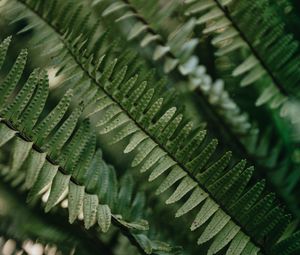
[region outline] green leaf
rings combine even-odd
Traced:
[[[213,139],[202,151],[201,153],[192,160],[186,164],[188,168],[191,172],[195,173],[198,171],[200,172],[202,169],[206,164],[212,155],[215,151],[218,141],[215,139]]]
[[[143,32],[146,30],[147,30],[147,25],[143,24],[145,23],[140,22],[136,22],[132,28],[131,29],[128,35],[127,39],[130,40],[131,40],[138,36]]]
[[[129,120],[128,116],[123,113],[120,113],[114,118],[106,124],[101,126],[100,125],[99,132],[101,134],[106,134],[115,129],[128,122]]]
[[[192,179],[188,176],[186,176],[180,183],[173,194],[170,196],[166,202],[168,204],[170,204],[178,201],[179,200],[189,192],[197,186],[197,183]]]
[[[177,166],[175,166],[171,171],[167,177],[164,180],[159,187],[156,192],[157,195],[160,194],[169,188],[175,183],[179,180],[183,178],[183,177],[187,175],[188,174],[184,172]]]
[[[118,212],[125,216],[129,215],[128,214],[128,210],[129,210],[132,198],[134,183],[132,176],[128,175],[126,175],[122,178],[120,186],[120,188],[118,196]]]
[[[183,162],[188,162],[192,155],[202,143],[206,135],[206,130],[200,130],[191,140],[185,147],[180,150],[177,151],[176,155],[179,159],[185,161]]]
[[[26,108],[23,112],[19,119],[18,125],[20,125],[21,130],[29,134],[32,134],[32,129],[36,123],[45,105],[46,100],[48,96],[48,76],[46,72],[45,71],[41,71],[40,75],[40,79],[37,85],[37,88],[34,94]]]
[[[79,186],[71,181],[69,182],[68,201],[69,221],[71,224],[76,220],[80,213],[83,205],[83,202],[85,194],[85,187],[83,186]]]
[[[11,129],[3,123],[1,123],[0,126],[0,147],[2,146],[14,137],[16,133],[16,131]]]
[[[146,254],[151,254],[152,252],[152,248],[151,243],[147,236],[146,236],[142,234],[136,234],[138,235],[134,235],[134,237],[138,243],[142,246],[143,249]]]
[[[149,225],[147,221],[143,220],[139,220],[135,222],[128,222],[118,218],[114,218],[118,221],[118,223],[129,229],[141,231],[145,231],[149,230]]]
[[[161,149],[162,148],[157,147],[155,148],[154,148],[146,159],[142,164],[140,168],[140,172],[145,172],[149,169],[162,158],[167,154]]]
[[[67,190],[68,189],[68,185],[70,181],[70,175],[65,175],[58,171],[56,174],[52,183],[49,197],[46,203],[45,210],[45,212],[49,212],[51,209],[53,207],[58,203]]]
[[[166,46],[158,45],[155,50],[153,56],[153,60],[155,60],[155,61],[161,58],[165,55],[170,51],[170,47],[168,46]]]
[[[145,47],[149,44],[154,41],[156,41],[161,37],[158,35],[147,33],[144,37],[140,44],[141,44],[141,47]]]
[[[29,189],[33,186],[36,181],[39,174],[45,162],[46,158],[46,153],[41,153],[34,150],[31,150],[27,158],[27,165],[28,163],[27,169],[25,182],[25,186]]]
[[[98,204],[98,199],[97,195],[87,194],[85,193],[83,202],[83,206],[84,224],[85,228],[88,229],[95,224],[96,220]]]
[[[10,44],[12,37],[10,36],[8,37],[1,42],[0,47],[0,69],[1,69],[5,60],[8,48]]]
[[[157,145],[150,139],[149,138],[141,142],[138,146],[138,150],[139,150],[134,159],[132,162],[131,166],[134,167],[138,166],[144,159],[148,157],[148,156],[151,152]]]
[[[246,246],[249,241],[249,237],[248,237],[244,234],[242,232],[238,232],[238,233],[231,242],[228,249],[226,253],[226,255],[232,255],[230,254],[238,255],[242,254],[242,253]]]
[[[230,216],[229,216],[221,210],[218,210],[214,215],[202,234],[201,235],[197,242],[198,244],[202,244],[210,240],[221,231],[230,220]]]
[[[164,99],[163,98],[159,98],[159,99],[155,101],[147,111],[145,115],[143,117],[142,121],[143,125],[148,126],[151,122],[153,119],[155,115],[157,115],[161,108],[163,104]]]
[[[245,76],[241,82],[241,86],[243,87],[251,84],[255,82],[263,76],[266,72],[261,66],[258,66],[251,70],[250,73]]]
[[[100,198],[104,197],[103,198],[103,200],[100,200],[108,204],[113,211],[118,205],[117,192],[118,194],[118,185],[116,173],[113,167],[109,165],[108,170],[108,182],[109,184],[107,188],[107,192],[106,190],[104,195],[103,193],[101,197],[100,195],[102,194],[99,192],[98,191],[99,197]],[[100,187],[103,185],[99,184]]]
[[[4,82],[1,84],[0,91],[0,109],[2,109],[6,101],[12,92],[15,88],[20,79],[26,64],[27,56],[27,50],[22,50],[18,57],[9,73],[5,78]]]
[[[207,198],[209,195],[199,188],[197,187],[193,192],[188,199],[177,211],[175,216],[178,217],[179,217],[189,212]]]
[[[67,141],[70,137],[74,130],[80,116],[82,112],[82,107],[77,107],[72,113],[64,122],[50,139],[46,147],[48,152],[51,157],[55,159],[62,148]]]
[[[216,198],[220,198],[225,194],[227,193],[230,188],[237,179],[244,169],[246,164],[246,160],[242,160],[231,169],[222,177],[214,183],[208,186],[208,190],[214,193]]]
[[[201,173],[200,172],[197,176],[197,179],[206,185],[209,185],[213,183],[219,178],[222,176],[224,170],[228,165],[230,161],[232,154],[231,152],[227,152],[227,153],[214,163],[211,166]]]
[[[105,113],[101,116],[98,119],[97,126],[99,126],[107,124],[109,122],[116,116],[123,110],[116,105],[114,104],[109,106],[105,109]]]
[[[217,235],[210,247],[208,251],[208,255],[215,254],[225,247],[236,235],[240,230],[240,229],[236,224],[231,221],[229,221],[225,226]]]
[[[153,169],[149,177],[149,181],[153,181],[154,180],[164,173],[166,171],[176,164],[176,162],[169,157],[168,156],[164,156],[166,157],[161,158],[158,163]]]
[[[31,74],[29,78],[26,83],[18,93],[14,100],[4,108],[2,112],[4,116],[8,119],[11,119],[13,123],[17,122],[18,119],[20,115],[23,111],[30,100],[34,92],[35,88],[38,83],[40,74],[40,70],[36,69]]]
[[[80,154],[84,152],[84,149],[89,147],[88,143],[90,139],[90,126],[89,121],[84,121],[79,127],[76,131],[71,140],[68,144],[64,149],[63,153],[61,154],[60,161],[63,167],[68,173],[72,173],[76,170],[78,174],[80,169],[76,164],[80,158]]]
[[[295,254],[293,253],[299,251],[299,247],[300,247],[299,243],[300,237],[300,231],[298,231],[296,232],[290,236],[282,240],[277,244],[273,247],[272,252],[276,253],[274,254],[290,255]]]
[[[230,207],[230,209],[233,213],[233,215],[237,215],[240,214],[240,208],[244,208],[245,211],[249,210],[255,203],[261,195],[261,194],[264,189],[265,185],[265,181],[261,181],[256,184],[249,190]]]
[[[195,2],[197,3],[186,10],[185,15],[189,15],[200,12],[205,11],[209,8],[213,6],[216,6],[216,3],[213,1],[212,0],[202,1],[186,0],[185,3],[189,4],[193,2]]]
[[[111,224],[111,213],[110,209],[108,205],[104,205],[100,204],[98,205],[97,216],[97,221],[102,231],[102,232],[106,233],[109,229]]]
[[[35,183],[30,190],[29,195],[28,193],[27,201],[31,201],[33,198],[42,193],[51,185],[54,178],[57,173],[58,169],[58,166],[54,165],[47,161],[46,160],[42,168],[39,173],[39,174]]]
[[[242,255],[248,255],[246,254],[252,255],[256,255],[258,254],[260,249],[254,245],[250,242],[248,243],[247,244],[242,253]]]
[[[191,226],[191,230],[193,231],[203,225],[211,217],[218,211],[219,207],[219,205],[215,203],[212,199],[208,198],[209,199],[206,199],[203,205],[197,215]]]
[[[73,92],[72,90],[69,90],[63,97],[58,104],[51,112],[51,113],[47,115],[48,116],[42,120],[34,129],[33,132],[35,135],[35,137],[37,145],[42,146],[44,142],[44,141],[53,129],[61,120],[65,114],[70,103]]]
[[[254,56],[250,55],[247,59],[234,70],[232,74],[234,76],[238,76],[247,72],[256,66],[258,63],[257,59]]]
[[[213,8],[208,12],[203,15],[198,19],[197,20],[197,24],[200,25],[215,19],[220,17],[224,15],[222,11],[217,7],[216,7],[214,8]]]
[[[136,132],[131,138],[129,143],[124,150],[124,153],[128,153],[134,150],[141,142],[147,138],[147,135],[142,132]]]
[[[123,127],[121,129],[116,135],[114,135],[113,139],[112,144],[114,144],[124,139],[130,135],[138,131],[139,129],[135,124],[130,122],[131,123],[128,123]]]
[[[17,136],[14,142],[13,149],[12,163],[11,170],[13,172],[17,172],[27,158],[32,148],[33,143],[31,142],[27,142],[22,139],[18,137]]]
[[[119,2],[117,2],[112,4],[103,11],[102,16],[104,17],[111,14],[112,13],[121,9],[125,8],[127,5],[125,3]]]
[[[173,117],[177,110],[177,108],[176,107],[172,107],[164,113],[164,115],[160,117],[158,121],[152,126],[150,126],[149,130],[155,134],[160,134],[170,121]]]

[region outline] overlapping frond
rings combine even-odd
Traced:
[[[218,0],[204,1],[195,1],[185,1],[187,5],[186,10],[186,14],[196,17],[195,23],[199,25],[204,25],[203,34],[213,34],[212,42],[218,49],[216,53],[217,56],[223,56],[238,50],[245,50],[247,55],[242,63],[233,70],[232,75],[235,77],[241,77],[241,86],[246,86],[254,83],[259,82],[262,92],[256,103],[258,106],[268,102],[273,108],[277,108],[283,105],[287,98],[298,97],[298,84],[300,80],[298,69],[299,69],[299,51],[298,42],[294,39],[292,34],[287,33],[285,29],[285,25],[269,0],[261,1],[222,1]],[[282,113],[287,114],[285,109]]]
[[[188,80],[195,85],[200,86],[201,93],[208,102],[208,107],[212,107],[217,116],[217,123],[225,123],[225,125],[221,125],[225,130],[226,135],[229,135],[230,139],[242,153],[255,159],[259,166],[259,170],[271,180],[275,172],[282,172],[274,168],[278,163],[283,149],[283,145],[279,138],[275,145],[271,138],[272,132],[269,130],[262,131],[250,124],[247,115],[241,112],[233,100],[231,100],[224,86],[224,82],[219,80],[212,84],[212,79],[206,72],[204,66],[199,65],[199,61],[194,51],[201,38],[194,38],[194,32],[198,22],[195,18],[191,18],[175,29],[169,28],[167,40],[165,34],[158,29],[164,26],[164,23],[174,12],[182,7],[177,1],[170,3],[169,14],[160,16],[160,10],[161,4],[158,2],[152,2],[150,8],[141,1],[137,0],[125,1],[121,0],[117,1],[108,1],[95,2],[94,6],[102,7],[99,9],[104,9],[102,15],[104,19],[110,18],[121,26],[121,30],[128,23],[130,28],[123,33],[128,36],[128,40],[137,39],[140,43],[140,47],[148,46],[152,49],[153,59],[158,60],[162,59],[164,63],[165,71],[170,71],[177,68],[182,75],[187,76]],[[281,187],[283,183],[272,182],[279,190],[283,198],[288,201],[285,191]],[[299,215],[299,211],[294,205],[295,198],[289,205],[295,215]],[[292,107],[291,108],[287,102],[281,110],[291,112]],[[208,8],[213,4],[204,1],[203,6],[199,4],[201,8]],[[199,11],[196,4],[195,11]],[[189,8],[193,10],[194,4]],[[292,115],[298,115],[294,111]],[[166,68],[169,64],[171,69]],[[167,28],[170,21],[165,26]]]
[[[194,49],[200,41],[192,36],[196,25],[196,19],[191,19],[182,25],[175,30],[169,32],[168,40],[164,40],[162,35],[156,33],[152,26],[143,16],[146,16],[149,20],[153,21],[153,26],[158,28],[162,18],[156,17],[153,13],[159,13],[160,4],[156,2],[151,4],[152,10],[143,5],[143,1],[120,1],[113,3],[109,1],[101,1],[100,5],[96,0],[94,5],[104,8],[102,15],[106,19],[110,14],[117,23],[129,21],[133,23],[128,34],[134,33],[135,27],[139,24],[146,29],[141,31],[136,36],[141,40],[140,47],[146,47],[142,42],[147,38],[153,36],[157,39],[147,42],[153,44],[154,48],[153,53],[154,55],[161,51],[161,56],[167,64],[169,58],[174,58],[176,61],[174,68],[177,66],[182,75],[187,75],[191,83],[196,82],[202,88],[201,91],[207,98],[207,102],[214,107],[214,111],[216,111],[221,122],[225,122],[230,128],[230,132],[239,137],[239,141],[243,144],[250,154],[257,152],[257,158],[262,158],[262,155],[259,155],[261,149],[258,148],[263,141],[258,140],[264,140],[265,135],[261,132],[249,122],[247,114],[241,112],[235,102],[229,98],[224,86],[224,82],[220,80],[216,81],[213,86],[211,83],[212,79],[205,71],[205,67],[198,64],[199,61],[194,54]],[[178,1],[172,2],[170,10],[178,9],[180,6]],[[197,80],[196,77],[198,74],[202,77]],[[165,20],[167,15],[164,15]]]
[[[273,194],[266,194],[263,180],[253,185],[249,183],[254,168],[246,167],[245,160],[233,165],[231,161],[231,152],[218,159],[215,153],[218,140],[206,138],[206,132],[200,128],[194,129],[191,123],[186,120],[183,112],[175,107],[170,107],[170,97],[162,93],[161,84],[152,84],[137,76],[132,76],[133,70],[125,65],[128,61],[121,55],[120,60],[115,59],[110,47],[106,50],[92,51],[89,44],[92,40],[79,32],[63,29],[64,23],[54,19],[53,24],[48,21],[53,28],[61,37],[65,54],[61,54],[55,59],[64,66],[60,72],[67,77],[70,70],[75,71],[81,80],[81,86],[92,83],[97,90],[88,102],[86,112],[96,124],[100,134],[116,132],[114,143],[130,136],[130,141],[126,147],[125,152],[137,151],[131,166],[137,167],[143,172],[151,172],[149,179],[154,180],[160,177],[161,185],[156,193],[161,193],[172,187],[176,186],[175,191],[167,201],[168,205],[184,199],[184,204],[175,215],[179,216],[189,213],[193,210],[198,212],[191,226],[192,230],[199,230],[198,244],[208,244],[208,254],[214,254],[223,249],[228,254],[244,254],[271,253],[284,241],[277,243],[289,221],[289,217],[278,204]],[[35,0],[29,1],[21,0],[36,13],[42,13],[41,17],[48,18],[42,10],[53,11],[52,1],[47,2]],[[96,197],[89,197],[86,202],[90,204],[94,204]],[[59,177],[58,181],[65,185],[65,177]],[[54,201],[63,193],[61,188]],[[70,171],[59,175],[70,176]],[[88,216],[88,223],[92,220]],[[77,174],[80,179],[81,175]]]
[[[94,251],[93,247],[89,247],[84,243],[80,243],[84,238],[85,242],[89,239],[77,232],[72,232],[73,228],[68,229],[58,216],[47,215],[47,217],[40,213],[41,211],[39,206],[33,204],[29,205],[26,202],[21,192],[10,187],[9,184],[1,180],[0,195],[3,208],[1,209],[0,234],[5,237],[17,241],[17,245],[26,249],[33,244],[32,241],[38,240],[40,248],[44,246],[46,254],[51,251],[56,251],[65,254],[69,254],[74,248],[76,245],[76,250],[82,254],[89,254]],[[7,166],[1,165],[1,170]],[[1,245],[5,245],[5,242],[1,242]],[[7,250],[2,253],[6,254]]]
[[[134,243],[148,254],[156,251],[171,252],[171,247],[165,244],[150,240],[142,233],[131,233],[129,230],[148,231],[148,223],[139,217],[143,211],[142,199],[140,199],[141,194],[133,195],[133,182],[130,176],[125,177],[119,188],[114,169],[103,161],[101,151],[96,151],[96,138],[92,131],[88,120],[79,120],[83,110],[82,104],[68,114],[68,110],[72,99],[72,91],[68,90],[64,96],[51,112],[41,119],[48,92],[48,85],[47,74],[41,70],[34,70],[23,87],[15,94],[15,88],[22,74],[26,61],[26,51],[22,51],[2,83],[3,92],[0,97],[1,103],[1,125],[0,129],[1,137],[1,146],[13,139],[13,147],[11,165],[2,170],[6,180],[13,180],[13,185],[19,185],[23,183],[23,187],[30,190],[28,199],[30,200],[36,196],[43,194],[48,190],[49,194],[45,207],[46,212],[57,204],[67,195],[70,223],[72,223],[82,214],[85,228],[88,229],[97,223],[103,232],[107,232],[112,222],[123,230],[125,234],[132,238]],[[10,38],[7,38],[0,46],[1,55],[5,55]]]
[[[116,2],[112,1],[101,2],[100,7],[106,7],[101,15],[105,18],[112,16],[117,23],[133,22],[128,33],[128,40],[139,38],[141,48],[148,46],[153,48],[152,56],[153,60],[157,61],[162,59],[164,63],[164,71],[168,73],[177,68],[178,72],[185,77],[189,83],[194,88],[198,88],[209,103],[232,130],[236,134],[242,136],[246,134],[253,133],[251,129],[251,124],[246,113],[243,113],[236,103],[230,97],[224,86],[224,82],[220,79],[213,81],[212,77],[207,72],[204,66],[199,64],[199,59],[194,53],[195,47],[199,44],[199,40],[191,36],[196,24],[194,19],[170,31],[167,39],[159,32],[157,24],[161,24],[163,15],[164,19],[173,13],[179,5],[179,1],[174,1],[164,7],[169,11],[161,15],[160,3],[151,3],[152,9],[138,1],[123,1],[121,0]],[[145,11],[140,14],[139,8]],[[148,20],[141,18],[145,15]]]

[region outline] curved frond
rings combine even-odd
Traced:
[[[194,129],[192,123],[187,121],[183,112],[172,105],[172,95],[164,93],[161,84],[154,84],[149,82],[145,85],[144,80],[134,76],[136,69],[128,67],[132,64],[132,58],[125,58],[122,53],[117,60],[111,47],[102,48],[97,45],[99,50],[95,51],[95,45],[90,45],[94,38],[76,31],[76,21],[69,31],[64,27],[66,20],[71,19],[72,15],[49,22],[55,32],[59,35],[63,45],[62,49],[56,60],[62,65],[61,72],[68,79],[71,69],[80,79],[80,84],[89,84],[94,89],[89,101],[86,112],[97,126],[99,134],[106,134],[119,130],[117,142],[121,138],[131,138],[125,152],[136,150],[132,165],[144,171],[151,172],[151,181],[161,176],[158,192],[163,192],[172,187],[176,190],[166,202],[171,203],[188,199],[183,209],[177,213],[178,216],[189,213],[193,207],[197,214],[191,225],[191,230],[199,230],[198,244],[207,243],[209,254],[214,254],[223,249],[229,254],[267,253],[272,250],[280,238],[282,231],[275,239],[272,232],[279,229],[284,230],[289,221],[284,210],[279,206],[273,194],[268,194],[263,181],[254,184],[250,183],[250,178],[253,172],[253,168],[247,168],[245,160],[234,164],[230,160],[230,154],[226,154],[224,158],[216,159],[216,152],[217,141],[209,138],[204,138],[204,131],[200,128]],[[56,203],[63,194],[70,179],[76,178],[78,185],[82,185],[81,180],[82,176],[79,169],[73,170],[73,157],[59,160],[65,163],[65,172],[57,172],[53,181],[49,200],[49,207]],[[88,193],[83,200],[85,224],[89,227],[96,219],[95,207],[98,196]],[[52,1],[20,0],[35,13],[45,13],[39,16],[46,17],[53,10]],[[81,149],[85,159],[89,159],[91,142],[84,142],[76,147],[75,154]],[[142,96],[136,97],[134,102],[127,100],[131,95],[140,93],[141,86],[143,90]],[[138,240],[149,246],[145,239],[138,236]],[[214,172],[217,163],[222,166]],[[87,167],[82,159],[80,166]],[[124,67],[123,62],[127,63],[128,71]],[[48,9],[47,14],[42,11]],[[277,216],[273,217],[275,211]],[[85,147],[86,143],[90,146]]]
[[[140,47],[153,46],[152,58],[156,61],[162,59],[164,63],[164,71],[168,73],[176,69],[182,75],[186,78],[189,84],[201,94],[201,97],[209,103],[217,114],[230,128],[232,132],[240,136],[244,136],[252,132],[251,125],[248,115],[242,111],[229,95],[225,88],[224,81],[220,79],[215,80],[206,72],[206,68],[200,64],[197,56],[193,54],[196,47],[199,43],[198,39],[192,37],[192,33],[196,25],[195,20],[192,19],[169,32],[166,40],[160,31],[155,29],[167,17],[180,7],[179,1],[173,1],[168,5],[164,6],[166,9],[163,16],[159,2],[151,3],[151,8],[136,1],[127,1],[119,0],[117,4],[123,8],[113,8],[117,3],[112,3],[112,1],[104,1],[99,4],[102,8],[106,7],[102,14],[104,18],[114,14],[113,19],[118,23],[132,22],[134,24],[128,34],[128,40],[139,38]],[[140,7],[144,12],[139,11]],[[147,19],[141,17],[145,15]]]
[[[101,152],[96,150],[96,138],[92,131],[88,119],[81,120],[82,106],[68,114],[69,105],[72,99],[72,91],[68,90],[56,106],[45,117],[37,116],[38,122],[34,119],[23,121],[20,116],[32,110],[32,104],[36,105],[37,97],[46,92],[39,92],[39,87],[47,91],[47,74],[41,70],[35,70],[21,90],[14,94],[15,87],[18,81],[5,79],[1,85],[5,84],[12,95],[7,94],[7,98],[4,102],[7,107],[2,107],[0,112],[1,120],[1,130],[6,138],[2,141],[2,147],[12,139],[14,143],[14,149],[12,153],[12,167],[8,166],[2,173],[7,180],[12,180],[15,186],[23,183],[23,187],[30,190],[28,201],[49,191],[45,207],[46,212],[61,202],[67,196],[70,223],[83,216],[84,225],[87,230],[97,223],[103,231],[107,232],[111,223],[120,228],[125,235],[139,248],[144,252],[149,254],[156,250],[160,251],[160,246],[152,246],[151,242],[145,234],[139,234],[151,244],[145,252],[143,243],[139,243],[139,238],[136,233],[130,231],[148,231],[148,222],[140,218],[134,218],[133,215],[140,215],[143,210],[143,206],[131,214],[129,208],[133,207],[134,194],[126,182],[119,187],[114,169],[103,161]],[[18,61],[24,56],[22,51],[11,69],[21,74],[24,65]],[[46,97],[36,106],[42,113]],[[172,248],[166,244],[163,248],[165,252],[171,252]],[[19,109],[20,115],[10,114],[12,109]],[[30,125],[33,129],[25,131],[26,125]],[[11,71],[6,77],[10,77]],[[10,130],[14,133],[12,137]],[[21,159],[23,163],[19,164]]]
[[[262,92],[256,103],[258,106],[268,102],[273,108],[277,108],[283,105],[288,98],[298,97],[298,92],[297,88],[300,78],[298,73],[299,63],[299,46],[292,34],[287,33],[284,22],[269,0],[261,1],[228,1],[213,0],[209,1],[186,1],[186,15],[191,15],[196,18],[196,25],[204,25],[203,34],[213,34],[214,37],[212,43],[219,48],[215,55],[220,56],[231,54],[234,51],[244,49],[247,53],[247,55],[242,63],[233,70],[232,75],[241,77],[241,86],[246,86],[258,82],[263,87]]]

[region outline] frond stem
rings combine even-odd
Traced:
[[[116,215],[115,217],[112,213],[112,222],[115,226],[119,228],[121,232],[125,235],[132,244],[133,245],[138,248],[138,249],[142,255],[146,255],[145,251],[143,249],[140,245],[135,239],[130,231],[116,220]],[[32,149],[39,153],[45,153],[45,151],[44,151],[29,138],[23,133],[18,130],[12,123],[4,119],[0,119],[0,123],[2,123],[12,130],[16,131],[16,132],[15,136],[19,137],[21,139],[26,142],[33,142]],[[46,159],[49,163],[53,165],[58,166],[58,171],[65,175],[70,175],[69,173],[54,160],[47,154],[46,155]],[[71,174],[70,179],[70,181],[74,183],[75,185],[82,186]],[[86,189],[85,193],[89,194],[94,195],[93,193],[89,193]],[[89,232],[87,231],[83,228],[85,232]],[[100,241],[97,237],[96,240]]]
[[[283,95],[288,96],[289,94],[281,84],[280,82],[275,76],[272,71],[268,66],[264,59],[261,57],[259,53],[252,44],[251,42],[246,35],[235,21],[231,15],[229,10],[228,7],[222,5],[219,1],[220,0],[214,0],[215,2],[226,17],[232,24],[232,25],[237,31],[240,35],[240,36],[247,44],[252,53],[255,57],[260,63],[263,68],[264,68],[275,85]]]

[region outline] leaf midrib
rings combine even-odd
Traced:
[[[264,158],[251,154],[246,147],[237,137],[233,130],[229,127],[225,120],[215,109],[208,101],[207,98],[199,88],[197,91],[196,91],[203,102],[203,105],[209,110],[206,110],[212,120],[214,124],[220,127],[226,131],[224,132],[220,131],[219,136],[228,134],[229,138],[227,138],[230,142],[234,141],[235,151],[237,153],[241,156],[246,155],[247,159],[250,164],[255,166],[263,171],[255,171],[253,174],[260,178],[266,179],[268,186],[272,190],[277,191],[278,196],[281,202],[288,205],[289,211],[297,218],[300,212],[294,209],[294,207],[290,206],[290,203],[287,203],[286,197],[282,194],[281,190],[272,182],[268,180],[267,172],[269,172],[269,168],[260,164],[256,164],[257,160],[263,160]],[[130,0],[120,0],[127,4],[131,11],[137,14],[136,18],[145,24],[149,33],[158,34],[151,26],[145,18],[141,15],[139,15],[139,11],[134,7]],[[172,52],[168,50],[167,55],[174,59],[178,59]],[[159,41],[162,45],[167,46],[166,42],[160,36]]]
[[[81,186],[83,185],[79,184],[77,180],[62,167],[59,163],[54,160],[41,148],[31,140],[28,136],[17,129],[12,123],[5,119],[1,118],[0,119],[0,123],[4,123],[7,127],[16,132],[15,136],[20,138],[21,139],[25,142],[32,142],[33,144],[31,149],[39,153],[45,153],[46,155],[46,160],[51,164],[55,166],[58,166],[58,171],[59,171],[64,175],[70,175],[70,181],[74,183],[76,185]],[[132,244],[138,248],[141,253],[141,254],[146,255],[146,254],[143,249],[140,245],[135,239],[129,230],[117,221],[117,219],[116,215],[112,214],[112,223],[119,228],[122,232],[129,240]],[[85,189],[84,191],[86,194],[95,195],[94,193],[89,192]]]
[[[90,78],[93,82],[93,83],[98,85],[112,101],[116,103],[131,120],[150,138],[164,151],[167,152],[168,156],[177,163],[180,168],[187,173],[190,178],[194,180],[201,189],[208,193],[211,199],[216,202],[225,213],[230,216],[232,221],[237,225],[240,226],[243,231],[250,239],[250,241],[258,247],[259,247],[262,252],[265,253],[265,248],[259,243],[255,240],[253,238],[244,228],[244,227],[237,219],[233,218],[226,208],[224,208],[224,205],[215,199],[211,192],[206,188],[188,171],[184,165],[180,162],[163,146],[159,143],[157,141],[144,127],[134,119],[131,115],[118,101],[114,99],[114,97],[107,92],[97,81],[84,67],[78,60],[76,56],[73,52],[65,42],[61,33],[58,28],[46,20],[46,19],[33,9],[26,3],[21,0],[16,0],[23,4],[27,8],[41,19],[57,34],[62,42],[68,50],[69,53],[77,64],[82,69],[86,76]]]
[[[273,73],[273,71],[268,66],[264,59],[255,48],[252,44],[250,40],[235,21],[231,15],[230,12],[226,6],[225,7],[218,1],[220,0],[214,0],[218,7],[224,14],[227,19],[232,23],[232,25],[240,35],[241,38],[245,41],[252,53],[266,71],[269,76],[275,85],[283,95],[288,96],[292,96],[287,91],[281,84],[281,82],[277,79]]]

